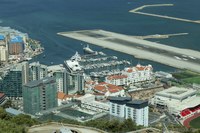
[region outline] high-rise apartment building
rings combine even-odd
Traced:
[[[129,97],[111,97],[109,98],[110,102],[110,114],[115,116],[127,119],[130,118],[138,125],[142,125],[146,127],[148,126],[148,117],[149,113],[148,106],[148,101],[140,100],[133,100]]]
[[[67,80],[66,75],[66,73],[67,75],[66,70],[63,66],[64,65],[59,64],[61,65],[53,65],[48,67],[48,75],[55,78],[57,86],[57,91],[59,92],[68,93],[68,91],[66,87]]]
[[[40,62],[34,62],[29,65],[30,71],[30,79],[31,81],[38,80],[42,79],[47,76],[47,66],[39,63]]]
[[[53,77],[47,77],[39,80],[32,81],[28,83],[23,86],[23,102],[24,112],[35,115],[36,113],[52,108],[57,106],[57,88],[56,83]]]
[[[16,65],[9,69],[11,70],[7,70],[7,72],[5,72],[5,74],[2,78],[0,85],[0,91],[4,93],[9,97],[22,97],[22,64],[18,64]]]

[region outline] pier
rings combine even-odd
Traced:
[[[200,67],[200,52],[198,51],[187,49],[179,48],[161,44],[159,43],[149,41],[136,38],[133,37],[133,36],[116,33],[102,30],[84,30],[82,31],[77,31],[67,32],[57,33],[60,35],[78,40],[82,41],[99,46],[132,55],[138,58],[150,60],[181,69],[186,69],[197,72],[200,72],[199,65]]]
[[[188,35],[188,33],[176,33],[172,34],[157,34],[153,35],[139,36],[131,36],[139,39],[153,39],[151,38],[156,39],[163,39],[171,37],[178,36]]]
[[[142,15],[150,16],[162,18],[174,20],[185,22],[192,23],[200,24],[200,21],[198,20],[192,20],[181,18],[174,17],[163,15],[154,14],[150,13],[141,12],[140,10],[141,10],[148,7],[153,7],[168,6],[173,6],[173,4],[155,4],[153,5],[145,5],[129,11],[129,12]]]

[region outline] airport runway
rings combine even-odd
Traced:
[[[125,53],[135,56],[136,58],[140,58],[150,60],[164,64],[174,67],[182,69],[186,69],[197,72],[200,72],[199,65],[200,67],[200,52],[188,49],[177,48],[175,47],[169,46],[154,42],[144,40],[133,37],[132,36],[115,33],[102,30],[84,30],[82,31],[77,31],[67,32],[57,33],[60,35],[82,41],[96,45]]]

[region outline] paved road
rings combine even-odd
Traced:
[[[49,124],[51,125],[47,125],[38,127],[34,127],[29,129],[28,133],[51,133],[55,131],[60,129],[62,126],[61,124]],[[72,126],[67,125],[69,126],[64,126],[66,127],[73,130],[79,131],[81,133],[106,133],[106,132],[94,130],[87,127],[78,127],[71,125]]]

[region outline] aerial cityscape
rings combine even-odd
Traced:
[[[5,133],[200,133],[200,49],[199,42],[200,20],[198,12],[200,2],[196,0],[186,1],[177,1],[145,0],[141,1],[121,0],[88,0],[84,1],[76,0],[62,0],[58,1],[48,0],[39,1],[13,0],[2,0],[0,6],[1,11],[0,14],[0,132]]]

